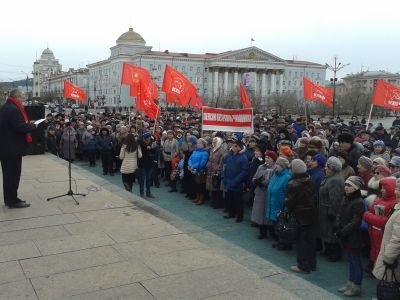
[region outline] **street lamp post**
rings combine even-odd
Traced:
[[[336,100],[335,102],[336,96],[336,80],[337,82],[336,74],[338,71],[349,65],[350,64],[341,64],[341,62],[337,62],[337,56],[335,56],[334,59],[334,65],[332,66],[328,64],[325,64],[325,65],[329,70],[333,71],[334,77],[332,78],[330,78],[331,84],[333,84],[333,97],[332,114],[333,119],[335,115],[335,108]]]

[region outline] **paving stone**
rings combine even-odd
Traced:
[[[20,242],[42,240],[47,239],[51,239],[61,237],[70,236],[69,232],[61,226],[53,226],[49,227],[46,227],[29,229],[16,231],[6,232],[0,233],[0,245],[12,244]]]
[[[153,254],[160,254],[183,250],[186,250],[200,248],[207,248],[206,245],[201,243],[185,234],[175,234],[177,235],[166,236],[149,239],[121,244],[117,245],[132,253],[137,256],[141,257]]]
[[[104,290],[100,290],[95,292],[85,294],[81,294],[76,296],[64,298],[64,300],[120,300],[154,300],[154,297],[141,285],[136,283],[128,285],[125,286],[121,286]]]
[[[45,206],[45,200],[40,200],[32,201],[25,198],[32,205],[28,208],[20,209],[9,209],[3,205],[0,206],[0,221],[14,220],[37,217],[55,215],[59,215],[63,213],[58,207],[50,205]],[[39,201],[41,201],[44,203],[42,205],[38,205]],[[33,196],[38,198],[37,196]]]
[[[0,222],[0,232],[14,231],[17,230],[30,229],[34,228],[51,226],[60,225],[79,222],[79,220],[72,214],[64,214],[60,215],[56,215],[41,217],[17,220],[12,220]]]
[[[0,246],[0,262],[12,261],[15,260],[37,257],[41,255],[38,249],[33,242],[26,242],[28,243],[24,243],[7,245]]]
[[[100,266],[73,271],[42,277],[31,278],[31,281],[40,300],[58,299],[90,292],[129,284],[155,277],[155,274],[143,264],[139,262],[121,262],[119,263],[109,264],[104,266]]]
[[[36,241],[36,244],[38,248],[43,255],[48,255],[66,252],[80,250],[102,246],[111,245],[115,243],[109,236],[104,233],[100,232],[94,232],[85,234],[68,236],[56,239]]]
[[[246,269],[232,263],[229,265],[224,265],[171,275],[140,282],[156,299],[197,299],[204,298],[245,288],[249,290],[268,286],[268,283],[260,281],[258,277]],[[282,289],[282,299],[285,299],[286,294]],[[248,298],[251,299],[251,294]]]
[[[11,262],[6,262],[0,263],[0,284],[16,281],[20,280],[25,279],[25,277],[20,265],[17,261],[9,261]]]
[[[192,250],[187,250],[158,254],[142,255],[144,263],[160,276],[162,276],[184,272],[205,268],[225,264],[232,263],[228,259],[217,254],[213,251],[205,249],[190,249]]]
[[[209,297],[202,299],[213,300],[240,300],[244,299],[261,300],[266,300],[264,299],[273,300],[290,300],[301,299],[296,296],[285,292],[283,297],[282,292],[282,288],[277,285],[271,284],[264,288],[250,289],[245,288]]]
[[[26,280],[20,280],[22,281],[18,281],[9,283],[1,284],[0,287],[0,299],[9,300],[35,300],[39,299],[37,298],[34,290],[33,289],[31,284]]]
[[[53,274],[86,268],[118,262],[123,260],[117,251],[109,246],[102,247],[76,251],[53,255],[23,260],[20,262],[25,274],[29,278]]]

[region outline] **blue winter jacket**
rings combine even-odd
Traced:
[[[205,172],[206,168],[205,168],[208,161],[208,159],[209,155],[207,151],[203,149],[196,149],[189,158],[188,165],[191,169],[195,169],[199,172]]]
[[[312,169],[308,169],[307,172],[310,176],[312,182],[314,198],[315,198],[318,204],[319,201],[319,191],[322,180],[326,177],[325,176],[324,168],[320,166],[317,167]]]
[[[247,157],[241,153],[235,154],[231,151],[224,157],[223,161],[221,173],[222,179],[223,179],[224,187],[228,190],[236,192],[243,192],[243,182],[245,182],[249,171],[249,165]]]
[[[265,196],[266,198],[266,218],[271,221],[276,221],[278,213],[284,209],[284,202],[286,194],[287,186],[291,178],[291,174],[289,169],[284,169],[280,171],[276,171],[269,182]]]
[[[102,135],[98,137],[97,138],[96,142],[97,148],[101,153],[111,153],[113,149],[113,140],[111,136],[109,135]]]

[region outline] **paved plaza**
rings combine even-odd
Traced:
[[[85,198],[78,198],[80,205],[76,205],[70,196],[48,202],[46,198],[65,193],[68,189],[66,163],[52,155],[27,156],[23,160],[23,172],[20,188],[20,197],[33,204],[29,209],[9,209],[2,205],[0,209],[0,299],[335,299],[336,296],[292,274],[288,273],[271,263],[220,238],[212,233],[182,219],[133,194],[129,194],[117,186],[78,167],[73,166],[73,189],[88,194]]]

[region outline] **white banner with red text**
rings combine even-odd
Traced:
[[[202,107],[202,130],[207,131],[217,131],[236,132],[253,133],[253,111],[251,108],[245,109],[226,109],[206,107]]]

